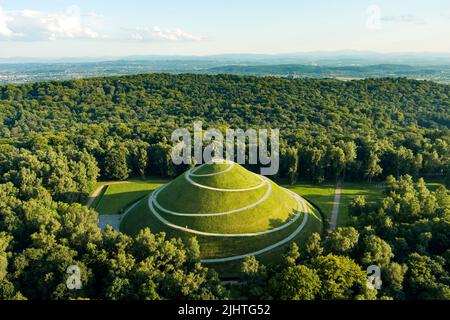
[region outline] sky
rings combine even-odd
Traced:
[[[351,50],[385,52],[450,52],[450,0],[383,0],[377,1],[355,0],[313,0],[309,1],[295,0],[130,0],[123,1],[99,0],[0,0],[0,57],[89,57],[147,55],[204,55],[234,53],[260,53],[269,54],[302,52]]]

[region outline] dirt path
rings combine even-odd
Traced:
[[[340,202],[341,199],[342,185],[341,181],[338,181],[336,186],[335,193],[335,197],[334,197],[332,213],[330,224],[330,230],[334,230],[336,228],[337,224]]]

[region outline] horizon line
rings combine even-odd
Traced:
[[[15,59],[25,59],[48,60],[53,59],[57,60],[64,59],[115,59],[135,57],[178,57],[201,58],[224,56],[278,56],[289,55],[312,54],[367,54],[390,55],[435,55],[444,56],[448,55],[450,58],[450,52],[430,51],[378,51],[364,50],[344,49],[342,50],[329,50],[295,51],[272,53],[243,52],[239,52],[202,54],[174,54],[170,53],[164,54],[141,54],[119,55],[88,55],[66,56],[10,56],[0,57],[0,60]]]

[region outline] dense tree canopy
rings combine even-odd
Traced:
[[[110,179],[125,179],[130,175],[142,175],[150,173],[170,176],[179,173],[170,162],[170,135],[175,128],[184,127],[191,129],[193,120],[203,120],[205,128],[280,128],[282,141],[281,174],[294,182],[298,176],[316,181],[345,175],[347,179],[382,179],[390,175],[443,175],[448,172],[450,151],[449,117],[450,101],[450,86],[424,81],[401,79],[372,79],[345,82],[336,80],[288,79],[271,77],[260,77],[189,75],[150,74],[144,75],[29,84],[0,86],[0,143],[35,151],[50,147],[54,149],[74,149],[94,156],[100,168],[101,176]]]
[[[430,82],[401,79],[370,79],[355,81],[296,79],[261,77],[150,74],[137,76],[0,86],[0,299],[219,299],[230,297],[215,272],[199,263],[199,245],[195,237],[185,242],[146,229],[133,238],[108,228],[102,233],[97,226],[97,212],[82,205],[99,179],[123,180],[133,176],[176,176],[188,168],[172,164],[170,135],[174,129],[181,127],[192,129],[193,120],[202,120],[205,128],[280,128],[281,139],[279,176],[288,178],[292,184],[299,178],[319,182],[329,179],[386,181],[384,199],[374,205],[361,196],[354,199],[348,208],[353,219],[350,226],[319,235],[315,233],[303,243],[290,245],[280,265],[265,265],[252,256],[242,262],[238,288],[239,298],[260,299],[450,299],[449,279],[450,257],[450,212],[448,192],[443,186],[430,191],[421,177],[443,178],[448,186],[450,178],[450,86]],[[370,264],[381,267],[383,285],[379,291],[368,287],[366,269]],[[82,290],[69,290],[66,284],[68,267],[74,265],[80,269]]]

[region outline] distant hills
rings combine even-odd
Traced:
[[[415,67],[407,65],[386,64],[362,66],[320,66],[300,65],[284,64],[282,65],[256,66],[238,66],[238,65],[218,67],[208,69],[208,72],[217,74],[224,73],[246,75],[267,75],[309,78],[328,78],[351,79],[369,78],[392,77],[404,77],[416,79],[430,80],[438,82],[450,82],[450,65],[428,66],[421,66]]]
[[[122,75],[157,72],[180,73],[208,73],[212,74],[225,73],[246,75],[296,77],[355,79],[373,77],[406,77],[416,79],[424,79],[439,82],[450,83],[450,54],[430,53],[384,53],[340,51],[336,52],[314,52],[270,55],[262,54],[234,54],[203,56],[164,56],[154,55],[144,56],[81,58],[0,58],[0,84],[75,79],[92,77]]]
[[[402,64],[418,66],[437,65],[450,65],[450,53],[385,53],[365,51],[356,51],[346,50],[344,51],[324,51],[275,54],[225,54],[198,56],[188,55],[133,55],[121,57],[71,57],[49,58],[18,57],[4,58],[0,58],[0,64],[5,63],[84,63],[114,61],[146,61],[150,62],[169,61],[210,62],[221,64],[264,64],[268,65],[273,64],[301,64],[324,65],[365,65],[388,64]]]

